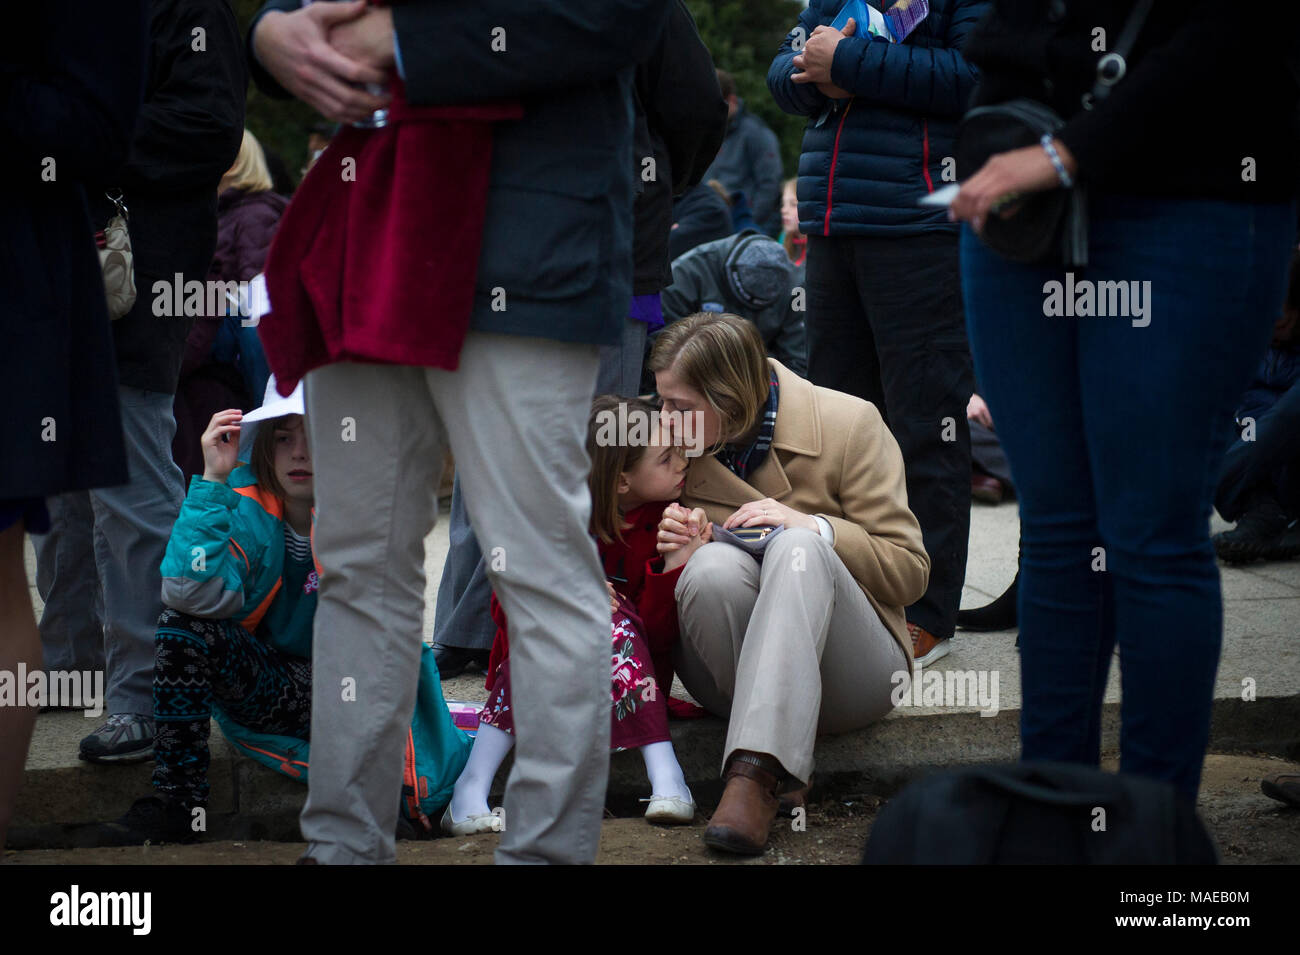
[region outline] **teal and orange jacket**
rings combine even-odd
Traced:
[[[182,613],[213,619],[232,619],[250,633],[257,633],[269,612],[277,625],[262,627],[260,635],[272,646],[299,657],[311,658],[312,626],[317,595],[314,584],[297,600],[293,614],[273,614],[272,609],[284,586],[285,543],[282,501],[258,487],[250,467],[240,464],[223,485],[195,476],[171,534],[161,567],[163,604]]]

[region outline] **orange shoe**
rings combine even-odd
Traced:
[[[950,650],[950,640],[937,638],[918,625],[908,622],[907,628],[912,640],[914,661],[920,665],[928,665],[947,655]]]

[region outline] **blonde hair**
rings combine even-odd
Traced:
[[[688,387],[700,393],[721,421],[719,441],[725,443],[741,437],[754,425],[768,398],[770,379],[765,346],[756,326],[745,318],[729,313],[698,312],[670,324],[658,335],[647,366],[652,374],[670,369]]]
[[[223,177],[224,188],[234,188],[245,192],[254,193],[272,190],[273,184],[263,150],[255,136],[246,127],[244,131],[240,150],[233,164]]]
[[[795,243],[796,236],[801,234],[797,224],[793,233],[788,230],[784,230],[782,238],[782,242],[788,257],[793,262],[797,257]],[[797,178],[790,178],[784,181],[782,188],[782,206],[784,206],[784,197],[786,189],[795,188],[797,197]]]

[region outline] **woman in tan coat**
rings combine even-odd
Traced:
[[[911,642],[902,609],[924,593],[930,569],[919,526],[908,506],[901,452],[874,405],[852,396],[813,385],[768,357],[754,325],[732,314],[698,313],[672,324],[658,337],[649,365],[670,421],[694,423],[705,454],[691,462],[681,503],[666,509],[659,534],[665,574],[681,570],[675,589],[681,633],[677,664],[684,685],[701,704],[730,723],[723,757],[726,790],[703,838],[714,849],[753,854],[763,852],[780,794],[804,788],[812,773],[815,735],[861,728],[889,713],[896,674],[912,670]],[[728,528],[783,525],[759,561],[734,545],[712,540],[710,521]]]

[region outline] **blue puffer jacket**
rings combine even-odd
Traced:
[[[259,486],[249,465],[239,465],[223,485],[194,476],[168,542],[161,568],[163,604],[192,616],[214,619],[232,619],[250,633],[255,633],[281,589],[285,552],[283,503]],[[298,632],[268,634],[266,641],[284,652],[310,659],[313,634],[309,618]],[[316,593],[306,598],[315,603]]]
[[[818,25],[830,24],[846,0],[810,0],[795,29],[786,37],[768,72],[768,85],[778,105],[787,113],[808,116],[799,164],[797,191],[801,229],[807,235],[894,235],[956,230],[943,209],[918,206],[918,198],[944,184],[945,158],[953,156],[955,129],[976,84],[977,72],[959,52],[966,37],[989,5],[988,0],[930,0],[931,11],[902,45],[867,36],[864,25],[837,46],[830,75],[834,84],[855,95],[847,100],[830,100],[812,84],[794,84],[793,45],[797,33],[807,39]]]

